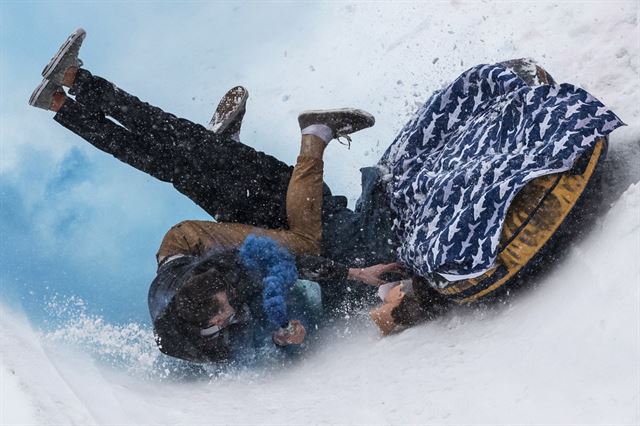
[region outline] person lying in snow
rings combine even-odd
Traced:
[[[381,264],[382,259],[393,261],[395,255],[388,211],[377,207],[381,193],[371,186],[369,199],[363,201],[356,212],[347,209],[345,197],[334,197],[323,183],[323,152],[330,140],[373,126],[374,118],[363,110],[351,109],[302,112],[298,119],[302,135],[299,158],[294,168],[236,141],[246,101],[246,91],[235,87],[223,99],[214,117],[213,130],[174,116],[143,102],[83,68],[77,54],[86,34],[81,28],[71,35],[43,71],[43,80],[30,99],[30,105],[56,112],[54,119],[98,148],[158,179],[169,182],[219,221],[185,221],[175,226],[166,234],[157,253],[158,273],[149,290],[149,305],[159,348],[169,355],[197,362],[218,361],[236,357],[234,350],[244,353],[251,339],[262,350],[265,338],[279,346],[295,345],[303,342],[309,319],[305,318],[304,303],[295,303],[296,291],[288,292],[298,276],[322,283],[324,306],[337,306],[351,291],[342,284],[347,278],[375,285],[381,283],[380,274],[397,269],[395,263]],[[69,87],[68,96],[62,87]]]

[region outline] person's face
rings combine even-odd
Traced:
[[[384,301],[384,305],[391,305],[392,309],[398,306],[402,300],[405,294],[403,290],[404,289],[403,284],[399,284],[391,289],[385,297]]]
[[[225,291],[220,291],[214,294],[214,298],[217,300],[220,307],[216,315],[211,318],[207,326],[212,326],[214,325],[220,327],[224,326],[235,312],[235,309],[231,306],[229,302],[228,297]]]
[[[393,309],[399,306],[405,295],[401,284],[392,288],[385,297],[383,305],[370,311],[370,315],[373,320],[378,326],[383,334],[386,335],[392,332],[396,326],[392,314]]]

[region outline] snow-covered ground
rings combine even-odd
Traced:
[[[334,338],[312,355],[282,371],[258,374],[242,373],[193,382],[158,381],[97,364],[87,354],[62,347],[30,330],[24,320],[4,310],[0,327],[3,362],[2,392],[4,407],[3,421],[12,424],[226,424],[233,423],[304,424],[312,423],[389,424],[633,424],[638,421],[639,351],[638,272],[637,261],[640,257],[640,184],[629,188],[589,238],[572,249],[564,264],[534,289],[516,297],[510,304],[493,308],[459,311],[439,320],[381,340],[373,326],[363,321],[352,322],[348,331],[337,325],[324,336]],[[85,332],[114,336],[114,329],[84,326]]]
[[[378,145],[355,145],[348,154],[364,165],[378,156],[408,116],[429,93],[473,64],[526,56],[537,58],[556,79],[581,85],[611,108],[629,125],[612,134],[605,188],[606,207],[591,234],[572,246],[554,270],[502,306],[456,310],[443,319],[382,339],[364,316],[334,324],[323,332],[323,345],[299,362],[279,371],[238,372],[196,380],[166,379],[147,329],[136,324],[112,325],[83,311],[80,301],[68,300],[63,308],[79,313],[72,322],[56,330],[35,331],[25,315],[3,304],[0,308],[1,399],[0,420],[1,424],[298,424],[303,423],[402,424],[640,424],[640,144],[638,2],[449,2],[410,4],[360,3],[319,6],[324,28],[304,43],[288,42],[284,61],[244,81],[252,90],[251,116],[243,135],[257,135],[256,140],[292,140],[295,130],[254,128],[251,120],[294,123],[297,110],[320,105],[351,105],[353,100],[377,114],[378,124],[368,134]],[[333,149],[327,155],[328,180],[333,187],[354,197],[358,192],[353,162],[344,161],[344,150]],[[195,61],[195,86],[207,97],[208,76],[197,72],[205,67]],[[261,147],[291,160],[293,149],[276,145]],[[142,55],[142,44],[132,46],[129,55]],[[268,76],[287,75],[286,81]],[[283,104],[273,108],[274,98]]]

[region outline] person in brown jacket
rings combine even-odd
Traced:
[[[269,279],[279,278],[272,271],[284,270],[289,255],[294,256],[297,276],[325,283],[323,294],[338,300],[351,289],[343,284],[348,278],[377,286],[381,281],[381,274],[398,268],[394,261],[395,243],[390,236],[391,217],[376,206],[383,195],[369,184],[369,195],[355,213],[347,209],[344,197],[333,197],[323,181],[323,152],[333,138],[349,138],[350,134],[374,125],[374,117],[358,108],[303,112],[298,117],[301,133],[300,153],[294,168],[238,142],[238,134],[247,96],[241,87],[232,89],[222,101],[211,129],[174,116],[144,102],[83,68],[77,54],[86,34],[81,28],[70,36],[43,71],[43,79],[28,102],[33,106],[56,112],[54,119],[98,148],[159,179],[170,183],[211,214],[218,221],[185,221],[175,226],[166,234],[157,253],[158,273],[150,288],[148,302],[160,350],[169,355],[197,362],[219,361],[229,357],[233,330],[266,315],[255,304]],[[248,236],[266,238],[285,254],[269,266],[271,272],[251,270],[239,254]],[[278,346],[297,345],[304,340],[305,330],[302,318],[292,317],[273,331],[271,340]],[[279,300],[276,294],[268,300]]]

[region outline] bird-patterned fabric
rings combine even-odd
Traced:
[[[592,150],[597,139],[605,136],[623,124],[616,115],[586,91],[570,84],[529,86],[509,68],[497,64],[476,66],[465,72],[446,88],[433,94],[401,131],[379,162],[395,215],[394,230],[400,239],[399,258],[414,273],[424,276],[437,272],[452,281],[480,275],[492,266],[497,255],[502,225],[508,208],[513,198],[528,181],[540,176],[569,170],[580,156]]]

